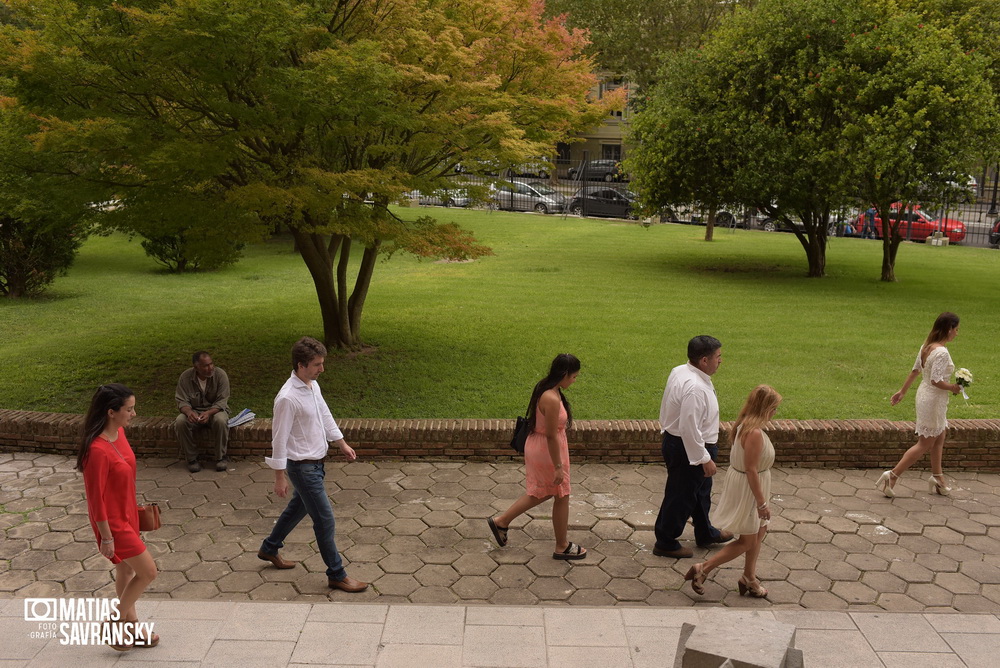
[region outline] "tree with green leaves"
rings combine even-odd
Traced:
[[[403,250],[424,257],[475,258],[490,253],[465,230],[424,217],[410,223],[389,209],[408,190],[441,188],[459,161],[518,164],[604,118],[607,106],[586,100],[594,80],[591,61],[581,55],[585,34],[543,17],[541,4],[530,0],[397,0],[392,3],[369,0],[183,0],[120,2],[82,0],[70,6],[58,0],[8,0],[30,28],[5,31],[6,64],[18,73],[18,96],[47,122],[39,145],[75,158],[73,172],[118,201],[110,224],[151,237],[169,224],[239,242],[257,240],[279,225],[290,230],[316,287],[328,346],[359,347],[362,314],[377,258]]]
[[[919,17],[901,10],[889,0],[764,0],[752,10],[736,12],[700,48],[674,57],[635,123],[631,169],[648,206],[657,206],[685,193],[697,202],[720,198],[759,209],[795,234],[805,251],[811,278],[825,275],[827,232],[832,215],[840,208],[863,201],[890,202],[909,197],[917,185],[933,183],[971,163],[968,138],[990,136],[992,99],[981,58],[965,53],[949,32],[920,24]],[[884,248],[894,262],[898,238],[889,237]]]
[[[88,220],[90,212],[67,179],[45,174],[43,165],[52,163],[52,156],[37,153],[29,138],[40,129],[37,120],[33,119],[11,98],[0,98],[0,295],[10,298],[37,297],[58,276],[70,267],[90,227]]]
[[[752,6],[756,0],[745,0],[740,3],[714,0],[597,0],[547,0],[547,11],[553,15],[565,14],[570,25],[589,30],[591,44],[588,49],[600,67],[607,71],[626,76],[640,90],[646,89],[658,80],[658,71],[670,54],[698,46],[708,33],[739,6]]]

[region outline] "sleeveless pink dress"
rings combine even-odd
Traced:
[[[570,468],[568,444],[565,428],[567,419],[567,414],[564,406],[560,403],[559,424],[557,437],[564,466],[564,480],[559,486],[553,485],[555,470],[549,451],[546,433],[546,418],[536,407],[536,413],[534,430],[527,438],[525,448],[526,492],[529,496],[540,498],[550,496],[568,496],[570,492]]]

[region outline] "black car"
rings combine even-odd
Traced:
[[[638,218],[636,198],[635,194],[628,191],[605,186],[584,186],[577,191],[571,200],[568,208],[569,212],[575,215],[636,219]]]
[[[599,180],[607,182],[623,181],[627,179],[622,171],[620,161],[607,159],[593,160],[581,163],[579,166],[568,169],[568,177],[573,180]]]

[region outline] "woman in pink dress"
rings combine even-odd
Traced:
[[[125,435],[125,429],[135,415],[135,395],[124,385],[113,383],[100,386],[95,393],[85,419],[76,468],[83,472],[88,512],[100,553],[115,565],[115,586],[119,604],[119,619],[113,623],[119,628],[106,630],[111,646],[120,652],[136,647],[155,647],[160,639],[149,626],[139,625],[135,605],[138,599],[157,575],[156,564],[140,538],[136,491],[136,459]]]
[[[536,384],[528,406],[529,434],[525,446],[526,493],[514,502],[503,514],[488,519],[489,526],[500,547],[506,546],[509,524],[520,515],[549,499],[553,499],[552,520],[555,538],[554,560],[583,560],[587,553],[584,548],[568,540],[570,469],[568,443],[565,431],[572,423],[571,408],[562,391],[574,383],[580,370],[580,361],[572,354],[560,354],[553,360],[548,375]]]

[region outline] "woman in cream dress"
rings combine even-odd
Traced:
[[[742,408],[731,432],[730,466],[726,475],[725,484],[720,500],[711,514],[711,522],[721,530],[727,530],[738,536],[736,540],[726,545],[707,561],[692,566],[684,577],[692,583],[693,590],[699,595],[704,593],[704,583],[711,571],[741,555],[745,557],[743,574],[738,582],[739,594],[763,599],[768,594],[756,577],[756,563],[771,515],[768,503],[771,484],[770,470],[775,458],[773,445],[763,429],[773,417],[782,399],[774,389],[766,385],[760,385],[753,390]]]
[[[953,313],[945,312],[938,316],[930,333],[919,351],[914,365],[900,390],[891,397],[891,405],[898,404],[918,375],[923,376],[916,395],[916,425],[917,443],[909,448],[893,469],[884,472],[876,483],[876,487],[881,488],[885,497],[895,497],[894,487],[900,476],[926,453],[930,452],[931,475],[928,480],[928,490],[945,496],[950,492],[942,473],[943,448],[947,429],[947,408],[950,394],[961,393],[961,386],[950,381],[955,366],[946,345],[958,335],[959,317]]]

